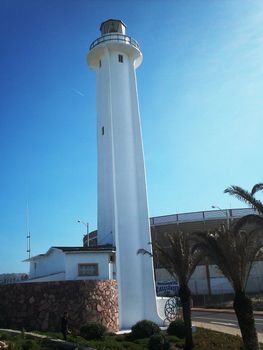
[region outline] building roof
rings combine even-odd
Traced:
[[[153,226],[168,225],[193,222],[206,222],[216,220],[228,220],[226,219],[232,220],[240,218],[246,215],[253,214],[258,215],[258,211],[252,208],[240,208],[238,209],[225,209],[211,210],[196,212],[181,213],[161,216],[154,217],[150,218],[150,225]]]
[[[50,248],[52,248],[61,250],[64,252],[102,252],[106,251],[107,252],[111,252],[116,250],[115,246],[111,245],[99,245],[95,246],[86,247],[82,246],[75,246],[71,247],[65,246],[55,246]]]
[[[77,246],[56,246],[50,247],[46,253],[37,255],[23,261],[23,262],[27,262],[34,261],[42,257],[47,256],[53,251],[55,250],[59,250],[64,252],[65,253],[73,253],[88,252],[95,253],[104,252],[108,253],[111,252],[115,252],[116,250],[115,246],[111,245],[100,245],[96,246],[89,247]]]
[[[101,23],[100,30],[102,29],[103,25],[107,23],[108,22],[120,22],[126,29],[127,26],[126,25],[122,20],[118,19],[109,19]]]

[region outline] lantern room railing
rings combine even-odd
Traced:
[[[140,49],[138,42],[132,38],[128,36],[122,34],[116,33],[109,33],[111,34],[106,34],[100,37],[94,41],[92,43],[90,46],[90,50],[91,50],[98,45],[104,42],[113,41],[121,42],[124,43],[129,44],[137,48],[138,49]]]

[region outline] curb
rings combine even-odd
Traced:
[[[233,314],[236,312],[232,309],[219,309],[203,308],[193,308],[190,310],[200,312],[218,313],[224,313]],[[259,316],[263,316],[263,311],[253,311],[254,315]]]

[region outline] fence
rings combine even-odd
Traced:
[[[237,218],[240,218],[246,215],[255,214],[259,214],[256,210],[249,208],[242,208],[240,209],[235,209],[213,210],[187,213],[183,213],[154,217],[150,218],[151,225],[161,225],[175,223],[193,222],[198,221],[202,222],[212,220],[233,220]]]
[[[205,280],[200,280],[198,284],[195,280],[190,282],[190,288],[192,292],[193,298],[193,307],[232,307],[232,303],[234,298],[234,291],[230,283],[225,279],[223,283],[218,282],[224,278],[210,278],[211,286],[211,295],[208,295],[207,288],[201,290],[200,286],[204,286],[208,282]],[[251,297],[254,305],[254,308],[258,310],[263,310],[263,276],[258,276],[254,277],[249,277],[246,289],[246,294]],[[197,289],[199,284],[199,290]]]

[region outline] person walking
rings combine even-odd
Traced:
[[[63,337],[65,341],[67,340],[67,336],[70,332],[68,328],[68,312],[64,312],[64,313],[61,319],[61,331],[63,335]]]

